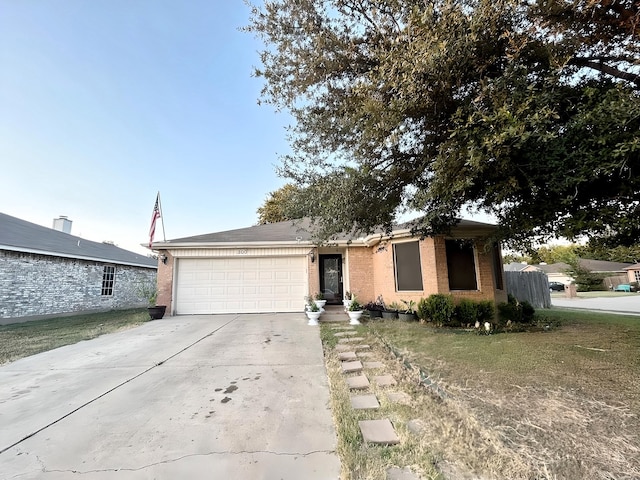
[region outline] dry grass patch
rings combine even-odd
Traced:
[[[469,472],[488,478],[535,479],[640,479],[640,356],[640,317],[551,310],[547,315],[550,320],[564,324],[560,329],[547,332],[501,334],[484,336],[469,332],[435,329],[425,325],[383,321],[369,324],[368,328],[398,350],[408,360],[436,377],[451,397],[432,408],[426,404],[422,411],[432,437],[429,441],[434,450],[461,472]]]
[[[97,337],[101,335],[135,327],[149,320],[149,315],[146,309],[132,309],[52,318],[44,320],[19,323],[4,325],[0,325],[0,364],[10,362],[28,356]]]

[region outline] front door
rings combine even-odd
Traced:
[[[330,255],[319,255],[320,288],[323,293],[328,304],[342,304],[343,295],[342,262],[342,255],[338,254]]]

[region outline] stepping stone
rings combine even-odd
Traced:
[[[360,361],[348,361],[342,363],[342,372],[345,373],[354,373],[362,371],[363,367]]]
[[[342,338],[338,340],[338,343],[345,343],[358,342],[364,340],[364,338],[360,337],[351,337],[349,338]]]
[[[371,359],[375,357],[375,353],[366,351],[359,351],[361,352],[357,352],[358,357]]]
[[[357,361],[358,359],[355,353],[350,351],[349,352],[345,352],[339,353],[338,357],[340,361]]]
[[[357,390],[367,389],[370,385],[368,378],[364,375],[360,375],[356,376],[351,376],[346,379],[347,384],[350,389]]]
[[[386,473],[386,480],[419,480],[421,478],[412,473],[410,469],[406,467],[402,469],[395,467],[391,467],[393,468],[388,469]]]
[[[390,375],[383,375],[381,376],[374,376],[373,379],[374,381],[377,385],[382,387],[387,386],[393,386],[397,384],[396,380]]]
[[[363,363],[364,368],[371,369],[380,369],[385,367],[385,364],[381,362],[377,361],[369,361]]]
[[[366,344],[359,344],[361,345],[356,345],[352,347],[357,351],[362,350],[369,350],[370,348],[370,346]]]
[[[343,337],[352,336],[358,334],[354,331],[342,331],[334,333],[334,336],[339,337]]]
[[[390,445],[401,443],[389,419],[385,419],[383,420],[366,420],[358,422],[364,441],[368,443]]]
[[[363,395],[351,396],[351,404],[352,408],[357,409],[378,409],[380,406],[376,396],[372,394],[367,395]]]
[[[411,420],[407,423],[407,427],[409,431],[416,435],[421,435],[425,432],[426,428],[425,422],[420,419],[412,419],[414,420]]]
[[[386,396],[387,396],[388,401],[392,403],[398,403],[408,405],[411,403],[411,397],[407,394],[403,392],[387,392]]]
[[[354,350],[354,346],[346,344],[337,344],[335,348],[336,351],[339,352],[343,352],[352,351]]]

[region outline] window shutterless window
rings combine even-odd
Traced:
[[[495,282],[495,288],[499,290],[504,290],[503,277],[503,263],[500,250],[500,247],[498,243],[494,243],[491,250],[492,256],[493,266],[493,270]]]
[[[105,265],[103,270],[103,274],[101,294],[103,296],[112,296],[114,287],[115,275],[115,266]]]
[[[637,271],[637,269],[634,273],[635,277],[635,281],[638,282],[640,282],[640,271]]]
[[[393,244],[396,291],[422,291],[423,289],[419,245],[419,241],[414,242],[399,243]]]
[[[477,282],[474,247],[472,241],[460,240],[445,240],[449,283],[449,290],[477,290]]]

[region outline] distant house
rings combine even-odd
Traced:
[[[598,274],[608,277],[617,277],[627,275],[626,269],[632,265],[628,263],[615,262],[587,259],[578,259],[578,265],[591,273]],[[572,268],[569,264],[562,262],[551,264],[546,264],[526,265],[522,271],[542,271],[547,274],[549,281],[554,281],[562,283],[566,285],[574,281],[574,279],[568,272]]]
[[[628,276],[628,280],[630,283],[633,282],[639,282],[640,284],[640,263],[639,263],[628,266],[624,269],[626,272]]]
[[[63,217],[54,221],[54,229],[44,227],[4,214],[0,213],[0,323],[37,318],[53,315],[134,307],[141,305],[137,287],[143,282],[156,282],[157,260],[119,248],[111,244],[89,241],[69,234],[71,222]]]
[[[159,303],[166,305],[172,314],[248,313],[265,312],[303,312],[306,295],[323,292],[329,304],[341,304],[346,292],[354,293],[362,304],[373,301],[381,294],[387,303],[403,300],[418,300],[434,293],[450,294],[456,299],[490,300],[498,303],[506,301],[499,245],[485,245],[485,239],[495,230],[495,226],[466,220],[462,220],[449,234],[426,237],[412,236],[408,226],[398,225],[389,235],[377,234],[359,238],[339,237],[329,245],[319,246],[313,243],[308,222],[282,222],[153,243],[163,259],[158,269]]]

